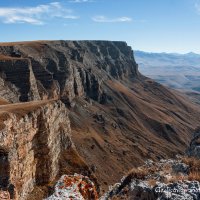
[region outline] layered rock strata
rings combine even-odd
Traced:
[[[85,94],[91,98],[98,101],[103,101],[104,96],[104,92],[101,86],[103,80],[107,79],[111,76],[117,79],[123,79],[129,77],[136,77],[138,73],[136,64],[133,57],[133,51],[124,42],[86,41],[53,41],[49,42],[41,42],[18,44],[14,46],[7,44],[1,46],[0,49],[1,58],[0,65],[0,71],[3,79],[11,84],[15,88],[14,92],[18,93],[19,97],[19,101],[26,101],[42,99],[61,98],[64,102],[69,103],[77,96],[81,96]],[[14,98],[10,98],[5,95],[6,98],[14,100]]]

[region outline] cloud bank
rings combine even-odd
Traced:
[[[112,18],[108,18],[105,16],[94,16],[92,19],[93,21],[101,23],[110,23],[125,22],[131,22],[132,20],[132,18],[128,17],[123,16],[125,17]]]
[[[79,17],[74,15],[73,16],[73,11],[64,7],[58,2],[53,2],[48,4],[40,5],[33,7],[0,7],[0,21],[3,23],[11,24],[16,23],[26,23],[34,25],[42,25],[46,23],[49,19],[57,18],[70,19],[76,19]]]

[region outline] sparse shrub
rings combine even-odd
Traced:
[[[188,180],[192,181],[195,180],[200,182],[200,171],[190,171],[188,176]]]
[[[188,180],[193,181],[193,180],[200,181],[200,160],[196,158],[192,157],[185,157],[181,159],[183,160],[182,161],[189,166]]]

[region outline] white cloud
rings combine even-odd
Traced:
[[[84,3],[93,2],[93,0],[71,0],[68,2],[73,3]]]
[[[93,21],[101,23],[109,23],[124,22],[131,22],[132,20],[132,18],[128,17],[123,16],[125,17],[112,18],[108,18],[105,16],[96,16],[92,18]]]
[[[45,24],[48,19],[57,18],[72,19],[76,19],[80,17],[73,15],[73,11],[64,7],[58,2],[53,2],[48,4],[35,6],[36,7],[0,7],[0,21],[4,23],[26,23],[36,25],[40,25]]]

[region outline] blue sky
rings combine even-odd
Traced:
[[[40,40],[57,40],[61,39],[66,40],[120,40],[125,41],[135,49],[153,52],[173,52],[184,53],[192,51],[200,54],[200,0],[63,0],[59,1],[53,0],[36,0],[32,1],[24,0],[0,0],[0,42],[11,41]]]

